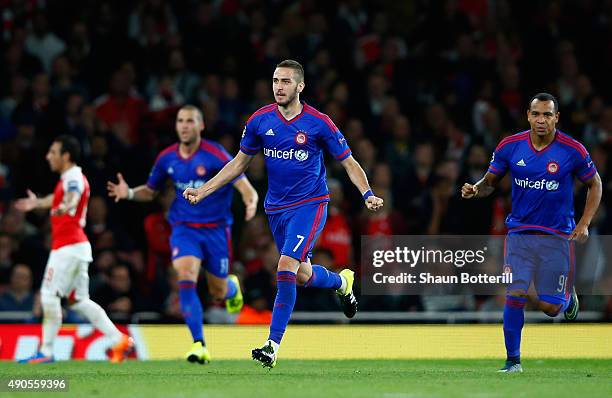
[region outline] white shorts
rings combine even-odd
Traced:
[[[92,252],[90,242],[83,242],[78,244],[68,245],[51,251],[49,257],[46,267],[41,289],[41,294],[48,294],[63,297],[70,297],[77,301],[89,298],[89,280],[88,271],[89,265],[92,260]]]

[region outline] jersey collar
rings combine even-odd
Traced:
[[[559,131],[557,128],[554,133],[555,135],[552,141],[547,146],[540,150],[535,149],[535,148],[532,143],[531,138],[531,130],[529,130],[528,137],[528,144],[531,150],[537,155],[539,155],[548,150],[556,142],[559,135]]]
[[[275,111],[278,117],[286,124],[291,124],[295,122],[299,119],[306,113],[306,109],[308,105],[304,102],[300,101],[302,105],[302,109],[300,113],[289,120],[285,118],[279,110],[277,105],[275,109]]]
[[[63,178],[69,173],[73,170],[81,171],[81,168],[78,166],[77,165],[73,165],[73,166],[64,171],[61,175],[60,178]]]
[[[180,151],[180,141],[179,144],[177,145],[176,152],[176,153],[179,159],[183,161],[189,161],[197,154],[199,150],[203,148],[204,140],[201,138],[200,144],[193,153],[186,158],[184,157],[183,156]]]

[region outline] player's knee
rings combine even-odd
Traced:
[[[60,297],[54,294],[48,293],[41,293],[41,298],[40,296],[42,306],[49,306],[54,305],[58,303],[61,303]]]
[[[62,314],[61,313],[61,302],[60,298],[56,295],[48,293],[41,293],[41,306],[45,317],[48,318],[57,318],[57,317],[61,318]]]
[[[177,272],[177,277],[179,281],[187,280],[192,281],[196,281],[197,279],[197,274],[191,267],[185,266],[178,266],[180,267],[175,267],[175,268]]]
[[[289,271],[295,273],[297,272],[300,263],[297,260],[287,256],[282,255],[279,260],[277,270],[279,272],[285,271]]]
[[[180,282],[182,280],[197,281],[199,270],[200,265],[197,261],[192,258],[188,256],[189,257],[183,257],[178,259],[173,262],[173,268],[176,270],[178,279]]]

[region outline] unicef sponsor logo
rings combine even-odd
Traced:
[[[553,181],[547,181],[546,184],[546,189],[549,191],[553,191],[558,189],[559,187],[559,182],[555,180],[551,180]]]
[[[183,191],[188,188],[198,188],[204,185],[206,181],[202,180],[191,180],[187,182],[181,182],[179,181],[175,182],[175,186],[177,190]]]
[[[559,186],[559,182],[555,180],[548,180],[544,179],[538,180],[531,180],[527,178],[522,179],[514,178],[514,183],[518,186],[522,188],[529,189],[534,189],[541,190],[554,191],[558,190]]]
[[[264,147],[263,151],[265,157],[269,157],[277,159],[290,160],[295,159],[301,162],[307,160],[309,155],[308,151],[301,149],[296,151],[295,149],[285,150],[279,150],[276,148],[266,148]]]
[[[296,159],[301,162],[307,160],[308,158],[308,152],[305,150],[297,150],[295,154]]]

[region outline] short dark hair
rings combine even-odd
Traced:
[[[64,134],[55,138],[52,142],[57,142],[61,144],[60,154],[69,153],[70,159],[73,163],[78,163],[80,160],[81,151],[79,142],[75,137],[68,135]]]
[[[185,104],[179,109],[179,113],[182,110],[191,111],[195,111],[199,118],[202,123],[203,121],[203,115],[201,110],[197,107],[193,105],[189,104]]]
[[[304,81],[304,70],[302,66],[299,62],[290,59],[286,59],[279,63],[276,67],[279,68],[281,67],[286,68],[290,68],[296,71],[296,79],[298,83]]]
[[[558,102],[556,98],[552,95],[548,93],[542,92],[533,96],[529,102],[529,106],[528,109],[532,108],[531,107],[532,102],[537,99],[539,101],[552,101],[554,105],[554,109],[555,113],[558,112]]]

